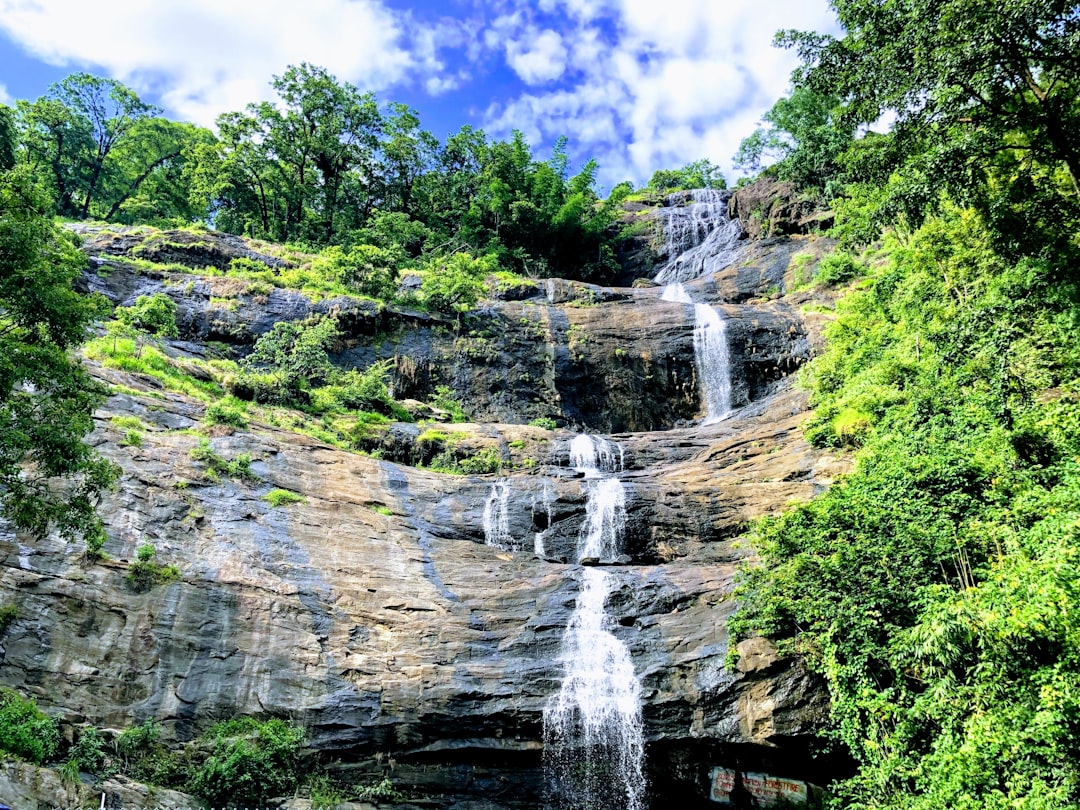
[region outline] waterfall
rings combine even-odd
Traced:
[[[546,553],[544,538],[552,523],[552,508],[555,498],[555,490],[550,480],[545,478],[541,498],[541,503],[544,509],[546,515],[545,528],[541,531],[536,532],[534,536],[534,553],[540,557],[544,557]],[[537,505],[534,495],[533,508],[535,514]]]
[[[621,554],[621,543],[626,521],[625,488],[621,481],[613,477],[606,477],[586,482],[586,517],[579,536],[578,559],[593,558],[601,560],[612,560]]]
[[[593,477],[605,472],[616,472],[622,469],[624,460],[624,453],[622,447],[616,443],[597,436],[579,434],[571,442],[569,448],[569,456],[570,466],[589,477]]]
[[[690,192],[692,202],[686,205],[669,205],[659,210],[665,236],[666,263],[653,278],[658,284],[686,281],[720,270],[734,262],[741,251],[739,242],[743,230],[737,218],[730,218],[728,210],[729,191],[701,189]]]
[[[580,594],[563,638],[560,660],[564,673],[560,691],[549,700],[543,712],[546,772],[556,807],[595,810],[643,810],[645,803],[645,779],[643,771],[644,742],[641,709],[641,691],[627,647],[609,631],[612,622],[603,609],[611,588],[611,574],[595,568],[583,568]]]
[[[695,359],[706,408],[706,425],[718,421],[727,416],[731,410],[730,354],[727,340],[726,323],[717,310],[706,304],[694,304],[695,318],[694,341]]]
[[[622,482],[612,474],[622,470],[625,461],[623,448],[617,443],[600,437],[580,434],[571,441],[569,448],[570,465],[585,476],[583,487],[586,497],[586,515],[580,531],[577,554],[578,559],[591,558],[610,561],[621,554],[621,543],[626,521],[625,488]]]
[[[661,295],[661,300],[694,305],[695,319],[693,341],[696,367],[706,412],[705,425],[719,421],[729,414],[732,408],[731,393],[730,350],[728,346],[725,321],[719,312],[710,305],[694,303],[689,293],[681,282],[672,282],[665,286]]]
[[[693,301],[689,293],[681,282],[674,282],[666,285],[663,290],[661,296],[661,300],[687,304],[693,304]]]
[[[515,550],[519,547],[510,532],[508,512],[510,488],[505,479],[493,483],[484,507],[483,518],[483,528],[486,544],[495,547],[507,550]]]

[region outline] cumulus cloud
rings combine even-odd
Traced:
[[[434,43],[405,29],[411,23],[407,16],[393,14],[377,0],[309,0],[302,4],[287,0],[192,0],[129,4],[119,13],[106,13],[100,4],[78,0],[0,0],[0,29],[38,58],[53,64],[83,66],[106,72],[142,92],[157,90],[164,106],[172,113],[207,125],[222,111],[240,109],[248,102],[270,97],[269,76],[282,73],[288,65],[306,61],[325,67],[341,79],[351,81],[364,89],[379,90],[400,81],[413,71],[437,72],[440,66]]]
[[[597,157],[602,165],[600,179],[608,184],[629,178],[640,184],[657,168],[678,166],[705,156],[728,171],[739,142],[753,131],[761,115],[786,91],[795,55],[771,46],[773,35],[780,28],[831,30],[836,25],[825,0],[765,5],[749,0],[667,0],[542,0],[538,3],[515,0],[515,5],[497,21],[497,39],[506,50],[508,63],[515,47],[524,48],[536,40],[535,31],[549,19],[561,19],[560,39],[567,55],[558,89],[530,88],[517,97],[491,104],[486,112],[486,126],[499,134],[518,127],[533,139],[547,141],[566,133],[579,152]]]
[[[531,34],[527,39],[510,41],[506,46],[506,56],[508,64],[526,84],[533,85],[557,79],[562,75],[566,67],[567,52],[560,35],[553,30],[548,29],[541,32]]]
[[[0,83],[0,105],[5,105],[9,106],[14,104],[14,99],[4,84]]]

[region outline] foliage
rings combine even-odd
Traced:
[[[18,610],[16,605],[12,604],[6,604],[0,607],[0,636],[6,631],[16,619],[18,615]]]
[[[223,425],[243,429],[248,426],[248,420],[244,410],[244,405],[238,400],[231,398],[227,398],[208,405],[205,412],[204,419],[207,425]]]
[[[305,497],[297,493],[288,490],[280,489],[274,489],[263,496],[263,499],[273,508],[296,503],[302,503],[306,501]]]
[[[57,750],[60,738],[57,722],[40,711],[33,699],[23,697],[10,688],[0,686],[0,751],[39,764],[51,758]]]
[[[226,460],[214,451],[208,439],[202,438],[197,445],[190,452],[190,457],[195,461],[205,462],[208,466],[208,476],[213,479],[220,475],[225,475],[235,478],[253,478],[254,476],[250,468],[252,461],[250,454],[244,453],[238,454],[233,460]]]
[[[420,292],[421,302],[431,310],[459,315],[475,306],[484,291],[484,281],[488,274],[495,272],[497,265],[493,256],[474,257],[464,253],[456,253],[448,257],[431,261],[426,267]]]
[[[74,770],[99,775],[104,774],[108,768],[108,759],[105,742],[100,732],[95,728],[91,726],[81,729],[75,744],[69,749],[68,762]]]
[[[831,197],[837,192],[842,173],[840,158],[854,140],[854,127],[839,122],[834,112],[839,105],[839,98],[829,93],[819,93],[803,86],[796,86],[786,97],[779,99],[763,117],[768,128],[759,128],[742,142],[734,159],[736,166],[755,172],[770,163],[768,173],[783,181],[792,181],[802,187],[814,189]]]
[[[123,771],[137,779],[155,785],[170,785],[177,781],[176,776],[177,764],[174,758],[160,740],[161,727],[153,717],[149,717],[140,724],[126,729],[117,736],[114,742],[115,755]]]
[[[170,337],[175,338],[178,334],[176,319],[176,304],[170,297],[162,293],[156,293],[150,296],[141,295],[137,298],[135,304],[129,307],[117,307],[115,314],[118,321],[130,327],[160,338]]]
[[[202,213],[190,205],[185,169],[196,145],[212,142],[212,135],[206,130],[156,117],[158,110],[142,102],[132,90],[115,80],[77,72],[50,87],[46,95],[33,102],[17,102],[18,127],[25,166],[33,169],[52,196],[59,214],[84,219],[93,216],[107,220],[190,219]]]
[[[189,789],[212,806],[261,805],[269,798],[293,791],[299,780],[299,754],[304,738],[303,730],[286,721],[275,718],[263,721],[245,717],[216,724],[203,735],[202,744],[209,753],[191,776]]]
[[[408,801],[408,797],[395,788],[389,777],[385,777],[379,782],[359,787],[354,792],[353,799],[359,802],[378,802],[397,803]]]
[[[401,421],[411,421],[409,414],[390,396],[387,379],[394,362],[390,359],[372,363],[366,370],[352,369],[334,374],[330,385],[311,391],[311,404],[314,410],[321,412],[331,412],[343,409],[378,413],[391,416]]]
[[[819,263],[815,276],[815,280],[824,285],[837,286],[846,284],[862,275],[865,271],[850,253],[839,251],[825,256]]]
[[[530,421],[529,425],[542,428],[546,430],[554,430],[557,428],[557,424],[556,420],[550,417],[540,417]]]
[[[90,541],[103,533],[94,509],[101,491],[112,485],[117,470],[81,441],[93,426],[91,415],[106,393],[68,353],[85,338],[87,327],[100,309],[94,300],[75,293],[71,285],[85,262],[49,219],[49,201],[21,166],[0,174],[0,421],[5,427],[0,433],[0,512],[17,527],[41,535],[54,525],[67,537],[80,535]],[[59,477],[68,480],[63,492],[50,483]]]
[[[140,546],[137,550],[137,559],[129,564],[125,580],[131,589],[137,592],[145,592],[157,585],[180,580],[181,574],[180,569],[173,565],[162,565],[155,562],[156,550],[152,544],[147,543]]]
[[[368,244],[357,244],[346,250],[333,245],[324,251],[321,259],[316,262],[313,269],[339,279],[346,286],[359,294],[382,300],[389,300],[394,297],[397,287],[398,268],[405,258],[399,251],[388,250]]]
[[[282,321],[275,323],[273,328],[258,339],[252,351],[241,363],[245,373],[236,381],[233,393],[241,399],[253,399],[258,402],[284,404],[305,404],[309,399],[309,388],[326,383],[333,375],[333,368],[329,360],[328,350],[338,338],[338,326],[335,318],[315,318],[304,322]]]
[[[701,159],[690,163],[677,170],[656,170],[646,185],[649,190],[660,192],[666,192],[689,189],[727,189],[726,181],[718,166],[713,165],[708,159]]]
[[[803,654],[827,679],[832,697],[831,735],[856,756],[857,775],[835,786],[834,807],[929,808],[950,807],[1068,807],[1080,796],[1080,777],[1075,766],[1080,730],[1076,723],[1080,642],[1070,627],[1080,606],[1080,499],[1080,387],[1080,294],[1048,259],[1008,259],[995,250],[993,232],[976,212],[947,205],[910,236],[887,238],[884,259],[838,306],[825,353],[810,365],[805,376],[816,409],[806,434],[817,445],[858,447],[855,471],[816,499],[755,527],[752,539],[763,563],[745,576],[739,589],[743,606],[731,626],[741,636],[765,632]]]
[[[836,0],[833,4],[844,32],[841,37],[788,31],[777,36],[780,43],[797,49],[804,65],[795,73],[795,85],[813,93],[841,100],[837,121],[846,132],[877,121],[887,112],[896,116],[888,136],[867,135],[844,157],[851,179],[884,192],[870,213],[878,226],[903,216],[914,225],[938,205],[942,188],[955,199],[978,206],[1014,257],[1063,237],[1080,221],[1076,203],[1080,178],[1080,53],[1080,19],[1073,4],[1013,0],[993,4],[980,0],[903,0],[887,3],[870,0]]]
[[[436,387],[431,402],[435,407],[450,414],[451,420],[456,423],[468,422],[468,418],[464,411],[463,404],[454,391],[449,386],[441,385]]]

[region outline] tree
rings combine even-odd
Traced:
[[[836,95],[818,93],[799,85],[787,96],[778,100],[762,118],[768,127],[758,129],[742,142],[734,159],[737,166],[757,173],[764,164],[771,163],[770,173],[783,180],[824,191],[840,177],[842,172],[838,160],[854,139],[853,129],[840,123],[832,112],[840,105]]]
[[[718,167],[705,158],[687,164],[680,169],[672,170],[656,170],[646,186],[651,190],[658,191],[671,191],[689,189],[727,189],[726,180]]]
[[[93,427],[92,413],[104,397],[104,388],[93,381],[69,352],[84,339],[89,325],[98,312],[96,302],[73,291],[72,284],[86,260],[58,231],[51,219],[52,202],[33,181],[27,167],[20,166],[0,174],[0,421],[5,427],[0,433],[0,513],[17,527],[41,535],[55,525],[65,537],[84,536],[91,551],[100,548],[104,533],[94,509],[102,490],[112,485],[117,471],[82,441]],[[66,488],[57,484],[58,478],[68,481]]]
[[[796,31],[780,32],[777,42],[797,49],[804,63],[794,74],[795,84],[823,97],[835,95],[841,102],[839,121],[848,130],[877,121],[887,112],[896,115],[891,135],[851,154],[856,178],[879,186],[900,170],[892,211],[917,216],[945,188],[990,210],[988,178],[995,175],[1013,186],[1019,178],[1036,190],[1076,198],[1080,176],[1080,8],[1064,0],[831,0],[845,33],[840,37]]]

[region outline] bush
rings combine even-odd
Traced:
[[[114,741],[114,750],[122,771],[140,781],[155,785],[183,787],[177,780],[177,760],[160,741],[160,727],[152,716],[140,724],[124,730]]]
[[[0,605],[0,635],[16,620],[18,612],[17,608],[14,604]]]
[[[137,550],[137,559],[129,564],[128,571],[124,579],[135,592],[144,592],[157,585],[177,581],[181,578],[180,569],[173,565],[160,565],[153,560],[156,554],[156,550],[153,545],[148,543],[140,546]]]
[[[213,403],[206,408],[205,415],[205,422],[209,425],[224,425],[242,429],[248,427],[248,420],[243,410],[242,404],[235,400],[225,400]]]
[[[555,419],[548,417],[540,417],[530,421],[529,425],[549,430],[555,430],[557,427],[557,423]]]
[[[403,257],[392,250],[387,250],[368,244],[359,244],[345,250],[338,246],[329,247],[324,251],[323,256],[314,263],[313,270],[337,279],[351,289],[363,295],[382,300],[389,300],[394,296],[397,287],[398,265]]]
[[[105,743],[99,731],[93,727],[87,727],[80,732],[76,743],[70,748],[68,763],[77,770],[97,775],[104,774],[108,769],[108,760],[105,749]]]
[[[57,721],[40,711],[33,699],[24,698],[11,688],[0,687],[0,751],[40,764],[51,758],[58,748],[60,737]]]
[[[162,293],[156,293],[151,296],[140,295],[132,307],[116,307],[116,317],[122,324],[157,337],[177,337],[178,333],[175,316],[176,306],[170,297]]]
[[[209,754],[192,775],[188,787],[192,792],[213,806],[260,805],[273,797],[292,792],[299,782],[299,755],[304,737],[303,730],[290,723],[279,719],[260,721],[251,718],[243,718],[218,723],[202,737],[201,746],[209,748]]]
[[[847,252],[837,252],[824,257],[819,263],[816,274],[817,281],[827,286],[838,286],[849,282],[863,275],[865,269]]]
[[[281,489],[274,489],[262,497],[273,508],[295,503],[301,503],[306,501],[305,497],[297,493]]]

